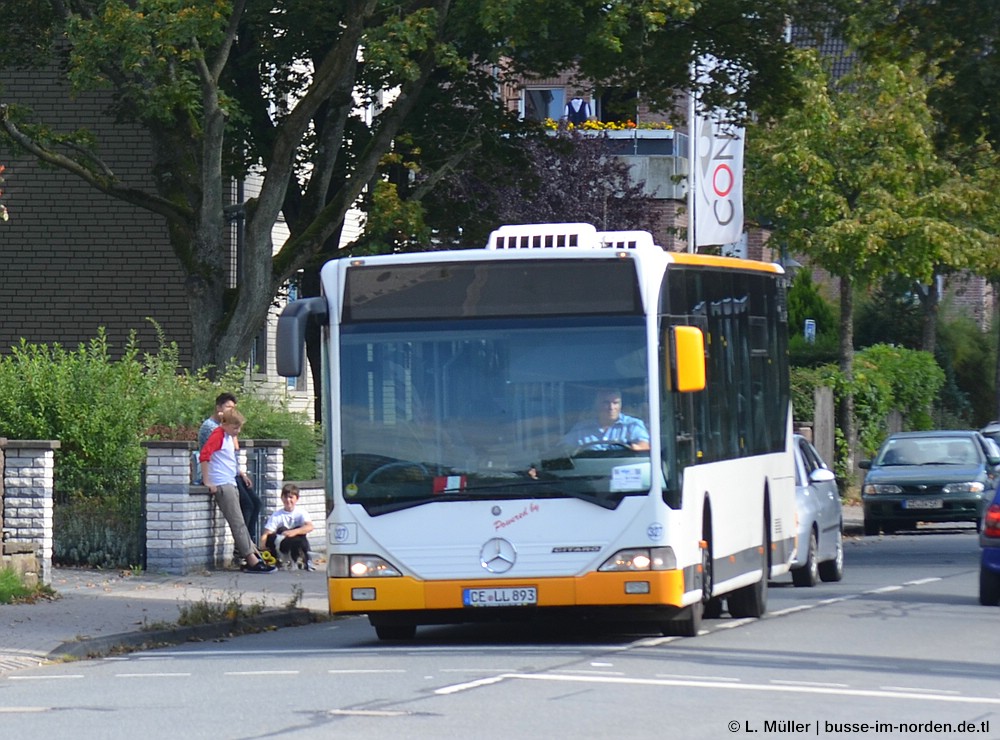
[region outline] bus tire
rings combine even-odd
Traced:
[[[696,637],[701,630],[704,604],[700,602],[684,607],[672,618],[663,624],[660,632],[665,636]]]
[[[732,592],[727,599],[730,615],[735,618],[760,618],[765,614],[767,605],[769,566],[768,552],[769,544],[768,532],[769,528],[765,525],[764,536],[761,548],[761,578],[756,583],[743,587]]]
[[[703,618],[708,619],[717,619],[721,617],[723,610],[723,599],[720,597],[713,597],[704,605],[703,614]]]

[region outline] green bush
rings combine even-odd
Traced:
[[[0,359],[0,436],[12,439],[59,440],[60,446],[55,452],[54,553],[57,562],[127,568],[140,561],[140,466],[146,456],[140,442],[150,439],[196,439],[201,422],[213,411],[216,396],[224,390],[235,393],[247,422],[241,435],[245,438],[286,439],[284,478],[296,480],[315,478],[319,436],[307,417],[268,400],[261,385],[252,381],[248,368],[234,363],[213,382],[204,370],[192,373],[180,367],[176,345],[161,340],[160,352],[141,356],[133,335],[117,360],[112,359],[103,328],[94,339],[72,351],[56,345],[31,345],[23,341]]]
[[[902,413],[904,429],[925,429],[933,426],[931,410],[945,379],[945,374],[929,353],[881,344],[856,352],[854,360],[854,380],[851,388],[854,397],[855,421],[859,445],[864,455],[872,456],[886,436],[888,414],[895,409]],[[790,375],[793,405],[797,421],[813,418],[813,392],[816,387],[828,386],[833,389],[835,399],[840,400],[847,389],[845,380],[835,363],[815,368],[792,367]],[[841,430],[837,429],[838,449],[835,467],[839,479],[846,484],[850,479],[849,471],[844,468],[845,453]]]

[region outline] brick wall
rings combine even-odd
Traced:
[[[52,168],[43,169],[29,157],[11,157],[5,151],[1,160],[6,164],[4,198],[12,220],[0,225],[0,261],[5,279],[0,282],[0,353],[7,353],[22,337],[31,343],[58,343],[71,348],[94,337],[99,326],[105,327],[116,354],[134,329],[144,350],[154,350],[158,347],[154,327],[144,319],[149,316],[161,325],[169,341],[177,341],[183,364],[190,361],[189,322],[183,275],[169,245],[164,220],[136,207],[103,195],[72,175]],[[85,126],[96,131],[100,155],[127,186],[149,189],[152,169],[151,145],[141,130],[117,124],[104,114],[108,100],[99,95],[84,95],[72,98],[53,72],[10,75],[4,82],[4,101],[34,108],[34,120],[50,123],[61,133]]]

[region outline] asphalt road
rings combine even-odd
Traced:
[[[84,736],[166,738],[338,737],[343,738],[572,738],[879,737],[1000,737],[1000,610],[977,605],[978,541],[971,529],[937,528],[916,533],[846,541],[844,581],[805,589],[792,587],[789,577],[771,585],[769,613],[763,620],[712,619],[698,638],[665,638],[633,628],[567,624],[423,627],[413,642],[381,644],[363,618],[348,619],[110,658],[20,671],[0,679],[0,711],[5,732],[12,737]]]

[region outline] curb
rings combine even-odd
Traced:
[[[97,658],[116,653],[180,644],[191,641],[204,641],[286,627],[300,626],[324,620],[327,615],[305,609],[297,608],[265,611],[256,615],[223,622],[204,624],[187,627],[179,626],[157,630],[132,632],[87,639],[68,641],[51,651],[46,657],[51,660]]]

